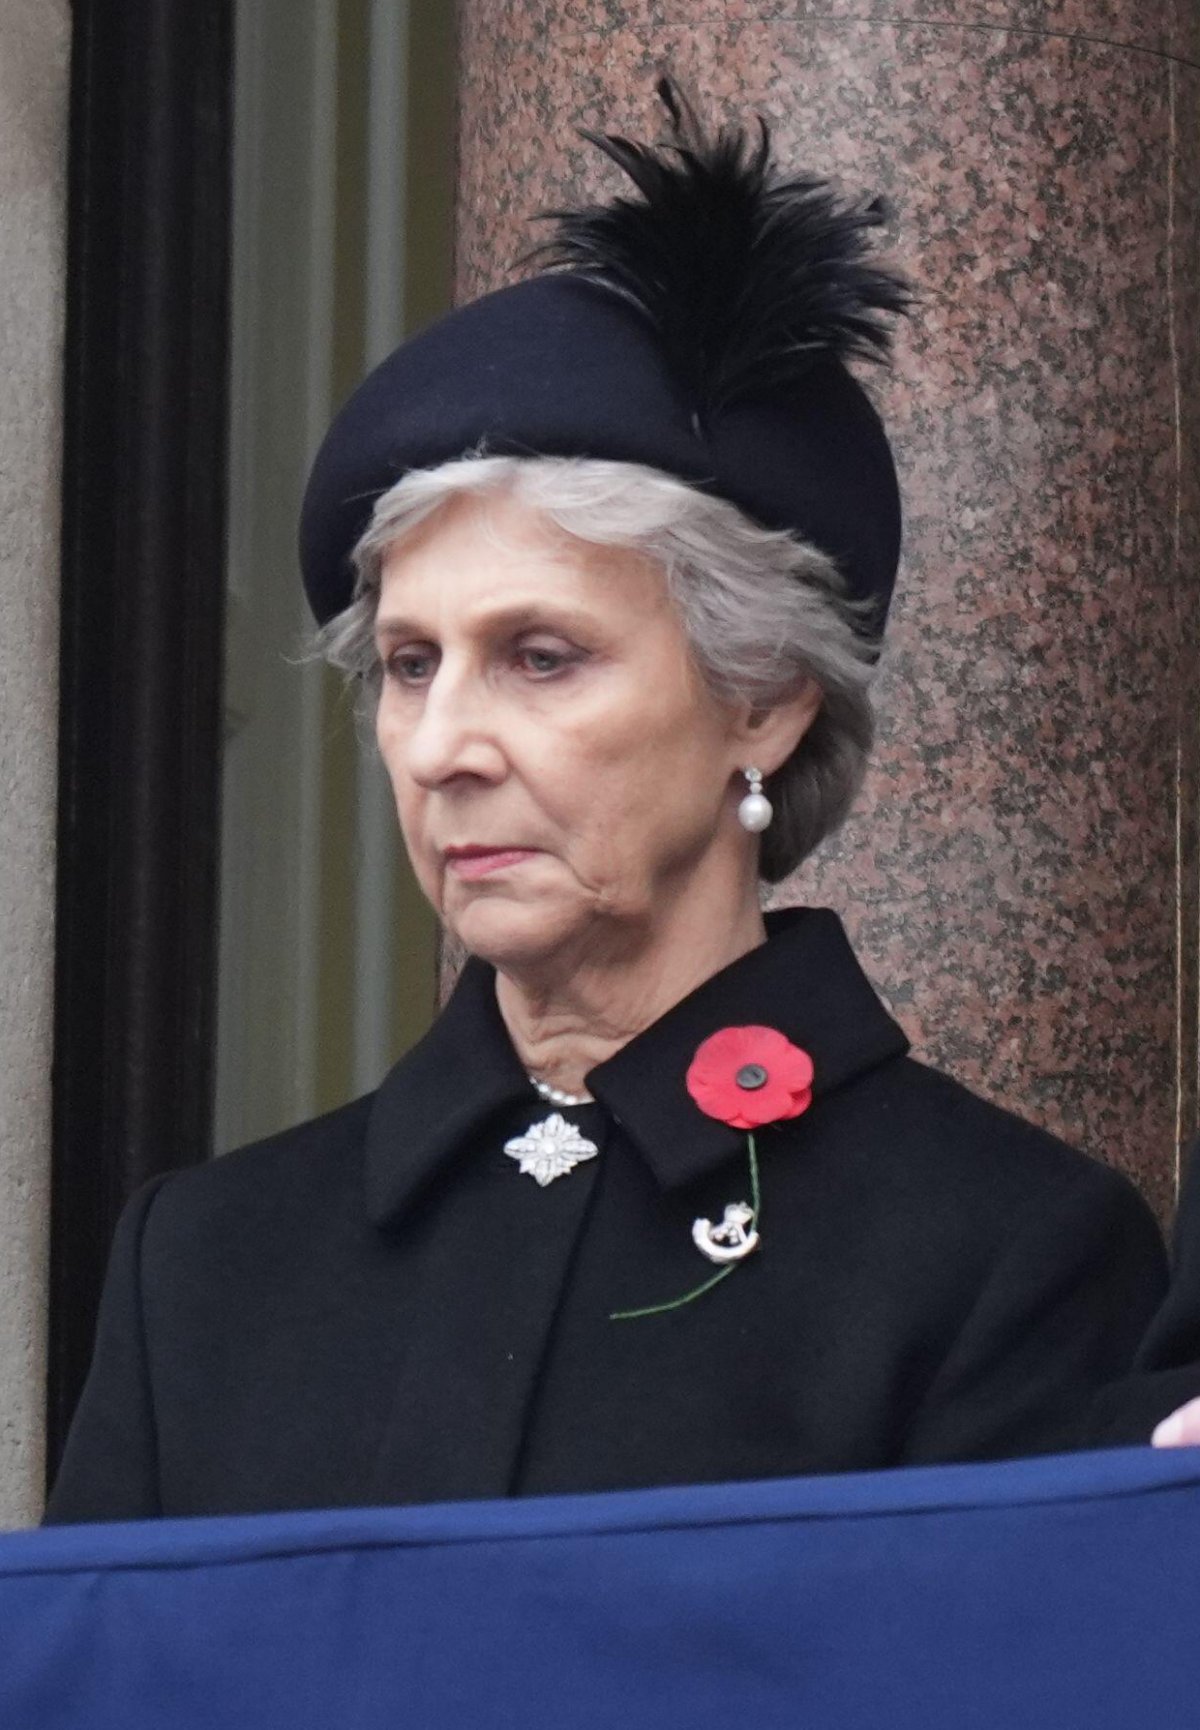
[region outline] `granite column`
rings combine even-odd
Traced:
[[[834,905],[923,1058],[1133,1174],[1162,1213],[1171,1206],[1180,1144],[1197,1122],[1198,791],[1200,758],[1200,7],[1180,0],[973,0],[912,20],[894,3],[771,6],[737,0],[462,0],[458,291],[465,297],[509,279],[537,211],[612,185],[615,176],[574,133],[576,126],[654,132],[653,77],[667,66],[714,115],[764,114],[783,160],[889,196],[895,253],[917,284],[921,302],[878,395],[894,435],[908,511],[903,572],[879,688],[880,740],[872,775],[848,828],[784,888],[782,898]]]

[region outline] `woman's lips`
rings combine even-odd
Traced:
[[[494,850],[475,850],[465,853],[447,855],[447,868],[457,877],[464,880],[478,879],[517,864],[533,856],[535,849],[498,849]]]

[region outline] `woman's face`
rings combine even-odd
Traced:
[[[404,838],[420,884],[442,919],[470,950],[501,966],[532,964],[581,939],[591,945],[643,939],[666,900],[719,877],[713,851],[723,849],[744,872],[749,842],[735,821],[739,751],[731,712],[710,694],[695,667],[660,570],[638,555],[576,542],[506,494],[452,500],[384,560],[376,633],[383,676],[376,735],[392,784]]]

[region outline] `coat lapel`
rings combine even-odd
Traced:
[[[594,1188],[597,1158],[542,1188],[504,1152],[505,1143],[552,1113],[532,1092],[496,1005],[493,970],[475,959],[467,965],[446,1008],[425,1039],[389,1073],[374,1101],[367,1132],[365,1197],[370,1218],[395,1246],[394,1324],[400,1332],[391,1413],[377,1460],[372,1496],[378,1502],[435,1501],[504,1496],[514,1482],[546,1346]],[[595,1106],[565,1114],[598,1143],[603,1113]]]
[[[378,1501],[435,1501],[508,1496],[517,1481],[546,1353],[595,1188],[598,1158],[542,1188],[503,1154],[503,1142],[545,1115],[534,1101],[518,1114],[502,1116],[473,1150],[469,1165],[415,1206],[397,1233],[397,1251],[404,1259],[405,1301],[395,1400],[377,1463],[375,1493]],[[571,1112],[583,1130],[599,1112]]]
[[[509,1038],[496,1001],[493,970],[478,959],[468,961],[447,1004],[425,1037],[392,1068],[375,1095],[367,1128],[365,1159],[365,1199],[369,1218],[383,1229],[403,1218],[407,1209],[439,1175],[475,1142],[484,1125],[504,1108],[535,1097]]]
[[[904,1033],[888,1013],[854,957],[838,916],[824,909],[786,909],[766,915],[768,941],[716,974],[588,1075],[588,1085],[630,1137],[663,1189],[676,1189],[710,1173],[727,1160],[744,1155],[745,1134],[703,1114],[687,1093],[686,1073],[699,1045],[712,1034],[728,1026],[768,1025],[808,1052],[814,1063],[814,1100],[889,1059],[905,1055],[909,1047]]]

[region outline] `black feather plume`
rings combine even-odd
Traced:
[[[822,178],[806,175],[781,178],[770,160],[770,131],[760,116],[755,137],[739,127],[722,127],[711,137],[673,80],[663,77],[656,88],[671,121],[672,140],[656,147],[611,134],[581,133],[617,164],[635,185],[638,196],[618,196],[607,204],[547,213],[557,231],[532,257],[604,285],[640,309],[656,327],[667,364],[685,389],[701,421],[744,400],[788,390],[821,358],[884,360],[889,353],[892,316],[906,313],[912,296],[902,276],[870,260],[870,233],[887,219],[881,200],[847,202]]]

